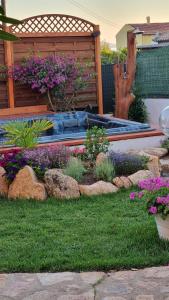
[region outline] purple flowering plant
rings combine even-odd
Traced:
[[[144,199],[146,202],[147,210],[150,215],[155,215],[159,214],[164,220],[169,214],[169,179],[168,179],[160,177],[156,178],[146,179],[139,182],[138,187],[142,190],[138,192],[134,192],[130,193],[130,200],[133,201],[137,199]]]
[[[59,110],[66,111],[73,109],[78,99],[78,92],[86,87],[89,79],[91,75],[89,74],[87,65],[83,65],[78,62],[76,58],[72,57],[55,55],[51,55],[46,57],[35,56],[31,56],[18,65],[14,65],[9,71],[9,75],[18,83],[22,85],[27,85],[32,89],[48,97],[49,105],[53,111]]]
[[[0,166],[4,168],[6,172],[6,177],[9,183],[10,183],[14,180],[16,175],[23,167],[27,165],[31,166],[40,180],[43,180],[44,176],[45,173],[47,169],[56,168],[64,168],[70,158],[71,153],[68,147],[66,147],[61,145],[59,146],[45,147],[30,149],[32,150],[13,150],[7,153],[1,154],[0,157]]]
[[[115,172],[117,176],[121,176],[130,175],[140,170],[145,169],[146,169],[148,160],[147,157],[143,156],[126,153],[123,153],[111,151],[109,153],[109,158],[113,164],[115,169]]]

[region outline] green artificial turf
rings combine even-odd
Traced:
[[[45,202],[0,200],[0,272],[12,272],[67,271],[123,269],[147,266],[169,264],[169,243],[159,240],[154,219],[148,216],[145,210],[145,205],[142,200],[131,202],[128,198],[130,191],[122,191],[116,194],[88,198],[86,197],[76,200],[59,201],[52,199]]]

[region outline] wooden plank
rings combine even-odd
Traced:
[[[33,113],[47,112],[47,105],[38,105],[40,106],[36,105],[38,106],[21,107],[18,108],[14,107],[16,108],[1,109],[0,112],[0,116],[8,116],[20,114]]]
[[[13,43],[8,41],[6,41],[5,43],[4,41],[5,53],[5,60],[7,67],[11,67],[13,64]],[[12,78],[8,77],[8,91],[9,103],[9,107],[13,109],[15,105],[14,102],[14,83]],[[6,27],[6,31],[9,31],[9,28]]]
[[[88,37],[92,36],[92,33],[84,32],[56,32],[42,33],[39,32],[35,33],[15,33],[17,37],[21,38],[34,37],[32,38],[47,37],[67,37],[71,36],[76,37]]]
[[[95,58],[96,64],[97,82],[97,88],[98,106],[98,110],[99,114],[103,115],[103,101],[102,84],[102,78],[101,61],[101,57],[100,40],[100,30],[99,26],[95,26],[95,31],[96,35],[95,40]]]

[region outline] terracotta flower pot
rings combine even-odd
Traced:
[[[155,218],[158,232],[160,238],[165,240],[169,240],[169,214],[166,219],[162,219],[158,214]]]

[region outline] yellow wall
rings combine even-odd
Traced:
[[[121,30],[117,33],[116,38],[116,44],[117,50],[128,47],[127,46],[127,32],[135,29],[130,25],[127,24],[123,26]],[[137,45],[149,45],[151,44],[154,37],[154,35],[143,35],[139,34],[138,36],[137,34],[136,41]]]

